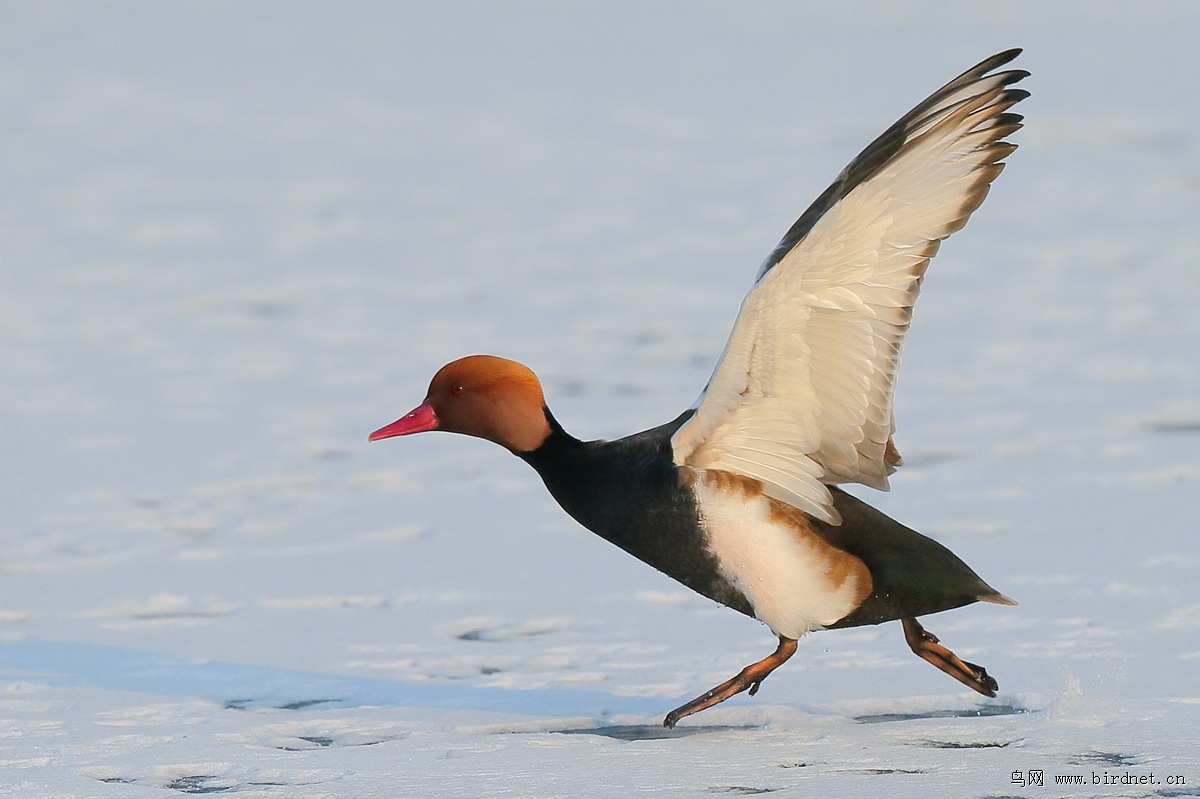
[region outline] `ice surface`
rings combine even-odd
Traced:
[[[1200,106],[1195,3],[904,3],[313,4],[196,2],[6,4],[0,23],[0,797],[166,797],[207,793],[249,797],[624,797],[640,795],[1200,796],[1200,551],[1193,517],[1200,494]],[[924,620],[959,655],[987,666],[1002,694],[984,702],[910,655],[897,624],[812,635],[755,698],[740,697],[665,732],[662,713],[772,651],[768,630],[690,593],[572,524],[524,465],[495,446],[441,434],[367,446],[366,433],[412,408],[438,365],[462,354],[490,351],[527,362],[542,375],[556,416],[577,436],[610,438],[666,421],[692,401],[706,379],[757,264],[805,206],[867,141],[942,82],[987,54],[1024,45],[1019,65],[1034,72],[1019,149],[977,217],[935,258],[907,345],[898,394],[898,444],[907,461],[887,495],[859,492],[892,515],[946,543],[1021,607],[974,606]],[[1092,784],[1105,775],[1153,775],[1158,784]]]

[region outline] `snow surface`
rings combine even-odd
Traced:
[[[607,2],[601,3],[7,2],[0,14],[0,797],[389,797],[870,796],[1200,796],[1200,549],[1194,521],[1200,487],[1200,96],[1199,5],[1189,2]],[[985,702],[908,653],[898,624],[816,634],[761,689],[663,731],[661,715],[773,650],[768,630],[685,590],[572,524],[523,464],[491,444],[440,434],[367,445],[366,433],[411,409],[442,362],[480,350],[520,359],[542,374],[555,415],[577,436],[612,437],[661,423],[689,404],[704,383],[761,257],[853,154],[916,101],[975,61],[1009,46],[1026,46],[1028,128],[985,207],[932,264],[900,374],[897,442],[907,461],[888,495],[858,492],[892,515],[946,543],[1021,607],[977,605],[924,620],[949,647],[993,673],[1003,693]],[[1106,775],[1156,778],[1157,784],[1092,784]],[[1054,786],[1059,775],[1082,775],[1084,786]]]

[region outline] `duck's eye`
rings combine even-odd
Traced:
[[[460,384],[454,384],[451,388],[451,393],[455,395],[459,395],[464,391],[464,387]]]

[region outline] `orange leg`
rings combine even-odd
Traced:
[[[669,713],[664,720],[663,725],[668,728],[674,728],[677,722],[683,718],[706,709],[748,689],[751,696],[755,695],[763,680],[773,671],[789,659],[797,650],[797,640],[780,636],[780,642],[775,652],[762,660],[744,668],[738,675]]]
[[[903,618],[902,621],[906,640],[913,652],[936,667],[979,693],[994,698],[999,685],[981,666],[961,660],[948,649],[940,644],[938,638],[924,629],[915,618]]]

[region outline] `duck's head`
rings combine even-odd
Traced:
[[[432,379],[426,398],[418,407],[398,420],[372,433],[369,441],[433,430],[440,430],[474,436],[497,443],[516,453],[536,450],[551,432],[540,382],[531,370],[520,363],[490,355],[475,355],[456,360],[441,368]]]

